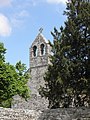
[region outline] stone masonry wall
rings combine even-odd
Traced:
[[[33,74],[32,78],[28,81],[28,86],[29,86],[31,91],[30,94],[30,98],[26,101],[22,98],[21,98],[17,95],[13,97],[14,99],[14,101],[12,103],[12,108],[24,109],[37,110],[43,110],[47,108],[48,106],[48,100],[44,98],[40,98],[42,97],[40,96],[38,90],[40,86],[40,85],[44,86],[44,82],[43,78],[45,71],[45,69],[48,67],[46,66],[42,67],[39,68],[37,67],[38,68],[33,68],[31,72],[31,74]]]
[[[74,108],[61,109],[60,107],[60,109],[56,109],[48,110],[49,109],[42,111],[38,110],[40,111],[31,110],[23,109],[12,109],[8,108],[10,109],[4,108],[0,108],[0,120],[90,120],[90,108],[76,108],[78,109]]]
[[[0,120],[37,120],[39,115],[39,112],[37,112],[34,110],[20,109],[16,109],[4,108],[0,108]]]
[[[63,109],[59,109],[45,110],[44,113],[43,111],[41,115],[40,113],[40,116],[38,120],[90,120],[90,109],[80,108],[75,109],[77,108],[66,108],[68,109],[64,108]]]

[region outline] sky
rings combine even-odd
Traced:
[[[29,68],[29,49],[32,43],[35,39],[39,32],[39,30],[42,26],[43,30],[43,32],[42,33],[46,39],[52,41],[53,39],[52,35],[51,34],[51,30],[52,32],[54,27],[56,27],[58,30],[62,24],[62,27],[66,18],[63,14],[63,12],[65,9],[67,0],[0,0],[0,42],[3,42],[6,49],[7,49],[5,57],[6,57],[6,62],[8,62],[13,65],[14,65],[19,61],[20,61],[21,59],[22,63],[26,64],[27,68]]]

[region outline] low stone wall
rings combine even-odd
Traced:
[[[68,109],[64,108],[63,109],[61,108],[59,109],[46,110],[43,112],[42,113],[39,118],[38,120],[90,120],[90,109],[82,108],[66,108]]]
[[[20,109],[16,109],[4,108],[0,108],[0,120],[37,120],[40,114],[38,110],[38,112],[34,110]]]
[[[40,111],[31,110],[23,109],[16,109],[0,108],[0,120],[90,120],[90,109],[88,108],[69,108],[61,109],[63,108],[57,109],[48,110]]]

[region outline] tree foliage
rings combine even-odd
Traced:
[[[19,95],[27,100],[27,99],[29,96],[29,88],[27,86],[27,82],[29,78],[29,74],[27,73],[26,72],[26,68],[25,64],[22,64],[21,61],[17,62],[15,66],[11,65],[10,64],[5,62],[5,57],[6,49],[4,48],[4,44],[2,43],[0,43],[0,106],[5,107],[11,107],[11,103],[13,99],[13,96],[18,94]]]
[[[45,75],[44,79],[46,83],[45,82],[45,87],[40,86],[40,94],[44,97],[48,98],[49,102],[49,108],[68,107],[73,106],[77,107],[82,106],[90,106],[90,73],[89,71],[90,67],[89,63],[90,59],[90,3],[86,1],[78,0],[71,0],[71,1],[67,3],[67,7],[65,12],[63,13],[67,16],[67,20],[65,23],[65,28],[61,27],[59,32],[55,27],[54,30],[54,34],[52,31],[52,34],[54,38],[53,44],[51,44],[52,48],[53,55],[50,57],[51,61],[51,63],[48,67],[48,70]]]

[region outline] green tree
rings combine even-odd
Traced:
[[[29,96],[29,88],[27,86],[27,82],[29,78],[29,74],[26,72],[26,68],[24,64],[20,63],[22,62],[20,60],[18,63],[17,62],[15,66],[11,65],[10,64],[5,62],[5,57],[6,49],[4,47],[3,43],[0,43],[0,106],[5,107],[11,107],[12,99],[13,101],[13,96],[18,94],[19,95],[27,100],[27,99]]]
[[[89,54],[90,48],[90,13],[90,2],[86,1],[79,0],[72,0],[70,4],[69,2],[67,5],[67,11],[65,13],[67,16],[68,20],[69,21],[65,22],[64,36],[63,39],[65,46],[69,46],[69,49],[67,50],[65,50],[66,56],[68,59],[70,63],[69,65],[70,77],[69,76],[67,80],[68,80],[70,84],[70,88],[72,89],[72,97],[74,100],[74,106],[86,106],[85,102],[86,103],[87,103],[89,107],[90,103],[90,78],[89,67],[90,69],[89,63],[90,57],[89,59],[90,53]]]
[[[55,28],[53,33],[52,34],[54,38],[54,41],[52,45],[51,43],[52,48],[53,56],[51,56],[51,63],[48,68],[48,70],[44,78],[46,83],[45,86],[40,88],[40,94],[45,97],[48,98],[49,102],[49,107],[51,108],[64,107],[68,107],[71,105],[76,106],[74,107],[83,106],[90,106],[90,75],[89,71],[90,65],[89,66],[90,54],[90,8],[90,3],[86,1],[78,0],[71,0],[71,1],[67,3],[67,7],[65,12],[64,13],[67,17],[67,22],[66,20],[64,29],[62,26],[60,29],[61,30],[60,32]]]
[[[40,86],[40,87],[39,91],[42,97],[44,97],[48,98],[49,102],[49,106],[47,107],[51,108],[66,107],[67,107],[70,101],[70,96],[67,96],[66,92],[68,84],[68,81],[66,80],[70,73],[69,72],[68,63],[69,65],[67,58],[65,58],[64,53],[64,49],[66,49],[66,46],[63,46],[62,41],[63,31],[62,33],[63,28],[61,26],[60,31],[59,33],[55,27],[54,29],[54,33],[52,33],[52,34],[54,38],[53,45],[51,42],[50,44],[52,48],[52,54],[54,54],[50,56],[50,60],[51,64],[48,65],[48,70],[45,74],[44,81],[45,79],[45,87]]]

